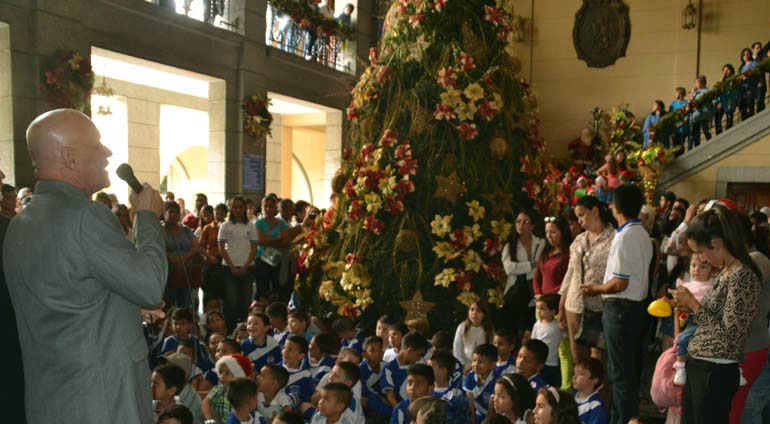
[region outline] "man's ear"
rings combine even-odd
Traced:
[[[77,161],[75,151],[71,147],[63,146],[60,149],[60,156],[63,164],[66,168],[70,169],[74,169]]]

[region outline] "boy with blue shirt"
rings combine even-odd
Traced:
[[[257,406],[257,385],[253,380],[242,377],[234,379],[230,384],[227,391],[227,398],[233,409],[225,424],[268,424],[267,420],[256,412]]]
[[[381,396],[381,390],[380,383],[386,363],[382,360],[384,352],[383,340],[377,336],[371,336],[366,338],[363,345],[364,349],[363,354],[364,359],[359,366],[362,385],[362,402],[366,410],[368,411],[367,416],[379,415],[387,417],[392,416],[392,408],[385,403]]]
[[[548,387],[547,382],[540,373],[543,369],[548,356],[548,347],[543,341],[535,339],[530,339],[525,345],[520,348],[517,357],[516,364],[517,372],[526,378],[536,393],[539,389]]]
[[[606,409],[598,391],[602,383],[604,373],[602,363],[598,359],[589,357],[580,361],[574,366],[572,383],[575,390],[574,398],[578,408],[579,419],[582,424],[605,424],[609,421]]]
[[[499,377],[494,373],[497,356],[497,350],[494,345],[488,343],[477,346],[473,353],[471,367],[472,371],[467,374],[464,381],[463,387],[468,397],[471,421],[472,424],[481,424],[487,415],[490,399],[494,394],[495,381]]]
[[[515,348],[513,333],[507,329],[497,329],[494,335],[492,344],[496,347],[498,353],[495,371],[498,375],[512,374],[516,372],[516,366],[515,365],[516,359],[512,353]]]
[[[286,339],[288,336],[287,322],[288,316],[288,311],[286,305],[280,302],[273,302],[264,310],[269,319],[271,326],[271,336],[278,342],[281,349],[282,349]]]
[[[459,424],[467,422],[468,418],[468,399],[465,393],[461,389],[450,387],[449,380],[450,374],[454,368],[456,360],[450,352],[444,351],[438,351],[432,355],[428,364],[433,368],[435,380],[433,394],[434,397],[444,400],[448,404],[447,411],[447,417],[450,423]]]
[[[246,328],[249,336],[241,342],[241,348],[243,356],[247,356],[252,363],[255,370],[261,370],[264,365],[268,364],[272,365],[281,362],[281,352],[277,342],[274,338],[269,337],[270,325],[269,318],[264,314],[255,312],[249,315]]]
[[[181,342],[189,340],[195,347],[194,357],[197,358],[196,365],[203,372],[210,370],[213,366],[205,345],[192,335],[194,323],[192,312],[187,308],[178,308],[172,314],[172,330],[174,334],[164,339],[161,351],[161,355],[171,352],[176,352]]]
[[[435,379],[433,370],[430,366],[420,363],[410,365],[407,376],[407,394],[408,398],[403,400],[394,408],[390,424],[409,424],[410,420],[408,415],[407,410],[411,402],[419,398],[426,396],[431,396],[434,388]]]
[[[417,333],[412,332],[405,335],[402,340],[402,346],[396,358],[386,364],[383,377],[381,381],[382,390],[387,402],[391,407],[395,407],[398,403],[407,398],[406,384],[408,367],[412,365],[418,363],[427,349],[427,342],[424,337]]]
[[[284,367],[289,374],[289,380],[287,385],[285,391],[292,399],[293,407],[297,410],[301,404],[308,401],[314,392],[314,388],[310,371],[303,359],[308,351],[308,342],[303,336],[289,336],[284,345],[282,352],[283,361],[280,365]]]
[[[332,368],[335,364],[335,360],[332,356],[336,346],[336,341],[332,335],[327,333],[319,333],[312,338],[309,345],[309,349],[308,362],[314,384],[317,386],[321,380]]]
[[[447,331],[438,331],[433,335],[432,340],[433,349],[434,353],[441,351],[445,351],[452,354],[453,350],[452,342],[453,343],[452,337]],[[458,389],[462,391],[464,374],[464,368],[461,362],[455,358],[455,365],[449,377],[449,387]]]
[[[363,349],[361,342],[357,337],[355,325],[351,319],[346,317],[342,317],[335,320],[332,325],[333,332],[338,335],[341,341],[341,348],[351,348],[355,350],[360,354],[362,353]]]
[[[309,343],[313,337],[309,329],[309,319],[307,314],[301,311],[293,311],[288,314],[287,327],[289,337],[290,336],[295,335],[304,337]]]
[[[311,418],[311,424],[353,424],[350,420],[342,416],[351,403],[353,397],[350,388],[344,384],[340,383],[329,383],[320,390],[320,398],[318,404],[318,409]]]
[[[641,362],[641,343],[646,324],[646,305],[644,301],[648,296],[649,278],[649,271],[653,255],[653,244],[647,232],[641,224],[638,216],[644,203],[644,197],[640,188],[631,184],[623,184],[614,188],[612,210],[619,226],[610,247],[603,284],[586,284],[581,287],[582,296],[602,296],[603,306],[602,322],[603,326],[603,335],[606,343],[608,378],[612,383],[611,424],[625,423],[639,414],[639,373],[636,365]]]

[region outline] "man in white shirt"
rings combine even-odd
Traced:
[[[613,195],[613,213],[618,221],[619,227],[610,247],[605,274],[604,283],[600,285],[593,284],[584,286],[582,292],[584,296],[601,295],[603,300],[603,333],[607,346],[608,368],[608,378],[612,383],[612,410],[610,424],[626,423],[639,414],[639,367],[641,359],[641,341],[646,321],[644,300],[648,297],[649,277],[649,269],[653,254],[651,241],[648,234],[637,217],[644,202],[643,194],[637,186],[630,184],[624,184],[615,188]]]

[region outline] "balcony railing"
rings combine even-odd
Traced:
[[[346,73],[353,73],[353,51],[355,50],[354,41],[344,40],[321,36],[299,27],[290,16],[277,11],[268,3],[266,17],[266,44],[273,47],[303,58]]]
[[[186,16],[192,19],[204,22],[216,27],[235,32],[242,32],[241,25],[241,17],[232,9],[230,0],[144,0],[147,2],[174,11],[178,14]]]

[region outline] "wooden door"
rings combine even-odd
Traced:
[[[744,211],[748,213],[756,211],[765,206],[770,206],[770,183],[727,183],[727,198],[732,200]]]

